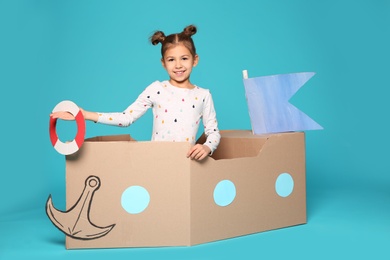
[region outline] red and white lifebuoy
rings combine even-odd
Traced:
[[[53,112],[65,111],[71,113],[75,118],[77,125],[77,132],[76,136],[74,140],[70,142],[64,143],[59,139],[56,130],[56,125],[57,119],[50,117],[49,128],[51,142],[54,148],[60,153],[64,155],[69,155],[77,152],[82,145],[84,141],[85,133],[86,129],[84,117],[81,111],[77,105],[71,101],[66,100],[57,104],[53,110]]]

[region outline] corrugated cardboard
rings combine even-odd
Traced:
[[[212,156],[201,162],[193,161],[185,157],[191,144],[168,142],[137,142],[129,136],[109,136],[87,139],[81,149],[75,154],[66,156],[66,196],[68,209],[76,203],[83,191],[86,179],[92,175],[100,177],[100,187],[94,194],[89,214],[89,221],[100,226],[116,225],[107,235],[97,239],[83,240],[66,237],[66,248],[154,247],[159,246],[187,246],[300,224],[306,223],[305,158],[305,141],[303,132],[282,133],[257,136],[248,131],[221,131],[222,139],[219,147]],[[122,193],[129,187],[136,185],[144,187],[150,193],[150,203],[144,211],[138,214],[131,214],[125,211],[121,204]],[[214,188],[221,180],[229,180],[235,184],[236,196],[232,203],[223,207],[216,204],[213,197]],[[280,197],[275,190],[275,183],[278,176],[283,173],[289,173],[294,179],[294,190],[288,197]]]

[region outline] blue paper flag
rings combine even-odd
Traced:
[[[320,125],[287,101],[316,73],[312,72],[305,72],[303,73],[297,73],[268,76],[244,79],[244,83],[249,112],[253,133],[258,134],[273,133],[295,131],[314,130],[323,129]]]

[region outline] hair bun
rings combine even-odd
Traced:
[[[189,37],[190,37],[195,34],[196,34],[197,30],[196,26],[192,25],[188,25],[190,26],[185,27],[182,33],[183,34]]]
[[[157,31],[150,37],[150,41],[153,45],[157,45],[158,43],[162,43],[165,39],[166,38],[165,34],[161,31]]]

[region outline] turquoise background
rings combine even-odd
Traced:
[[[172,1],[46,1],[0,0],[0,52],[1,120],[0,243],[0,259],[75,259],[89,257],[96,259],[226,259],[386,259],[390,257],[388,247],[390,240],[390,190],[388,116],[388,75],[390,55],[390,2],[385,0],[327,1],[296,0],[292,1]],[[49,222],[43,210],[48,194],[53,194],[54,205],[63,210],[65,205],[65,160],[51,146],[48,133],[49,113],[59,101],[69,99],[86,109],[96,111],[117,111],[126,108],[148,84],[155,80],[165,80],[167,76],[160,63],[160,48],[148,44],[148,38],[154,30],[160,29],[167,33],[178,32],[193,22],[200,29],[194,38],[201,61],[192,74],[192,82],[212,91],[221,129],[249,129],[250,125],[244,93],[241,70],[247,69],[250,77],[287,73],[312,71],[318,73],[291,99],[292,103],[324,127],[323,131],[309,131],[306,136],[307,158],[307,182],[308,224],[191,247],[83,250],[64,250],[64,236]],[[87,123],[87,136],[129,133],[139,140],[149,140],[151,128],[150,112],[129,128],[118,128]],[[60,138],[72,138],[77,130],[74,122],[60,122],[58,128]]]

